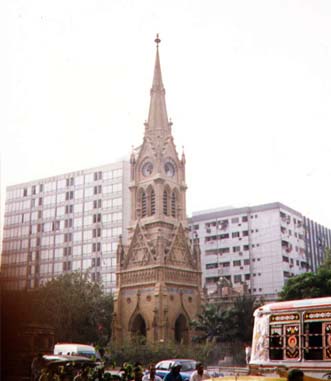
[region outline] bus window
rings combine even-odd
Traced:
[[[323,360],[322,333],[322,322],[310,322],[304,324],[304,338],[305,342],[304,349],[304,358],[308,360]]]
[[[269,345],[269,356],[270,360],[282,360],[283,358],[283,347],[282,330],[282,326],[270,326]]]

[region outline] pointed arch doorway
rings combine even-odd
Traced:
[[[131,332],[131,336],[134,338],[146,338],[147,333],[146,324],[145,320],[144,319],[141,314],[137,314],[134,318],[131,324],[130,330]]]
[[[186,317],[182,314],[180,314],[176,320],[175,323],[175,341],[178,343],[188,344],[189,340],[189,334],[188,325]]]

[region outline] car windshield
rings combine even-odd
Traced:
[[[196,362],[194,361],[180,361],[181,367],[181,371],[183,372],[190,371],[194,371],[196,367]]]

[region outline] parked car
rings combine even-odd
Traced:
[[[156,374],[162,378],[162,380],[165,376],[165,375],[169,373],[174,363],[178,363],[182,366],[181,367],[180,373],[183,379],[183,381],[189,381],[191,375],[196,368],[197,361],[193,359],[167,359],[169,360],[164,360],[157,363],[155,367],[156,369]]]
[[[57,343],[54,347],[54,352],[53,350],[54,355],[73,355],[84,356],[90,358],[96,358],[98,359],[100,357],[98,353],[95,348],[91,345],[82,344],[74,343]]]

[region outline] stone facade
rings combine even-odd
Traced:
[[[113,341],[121,342],[137,335],[145,337],[148,342],[155,342],[173,341],[186,343],[190,341],[191,335],[189,323],[199,311],[202,299],[200,251],[198,239],[189,240],[186,212],[185,155],[178,157],[171,130],[172,123],[168,120],[160,64],[158,46],[160,39],[156,37],[157,49],[148,120],[145,124],[144,140],[142,146],[131,154],[131,181],[130,185],[131,199],[131,223],[129,229],[129,237],[127,246],[120,240],[117,252],[117,290],[115,294],[115,306],[113,326]]]

